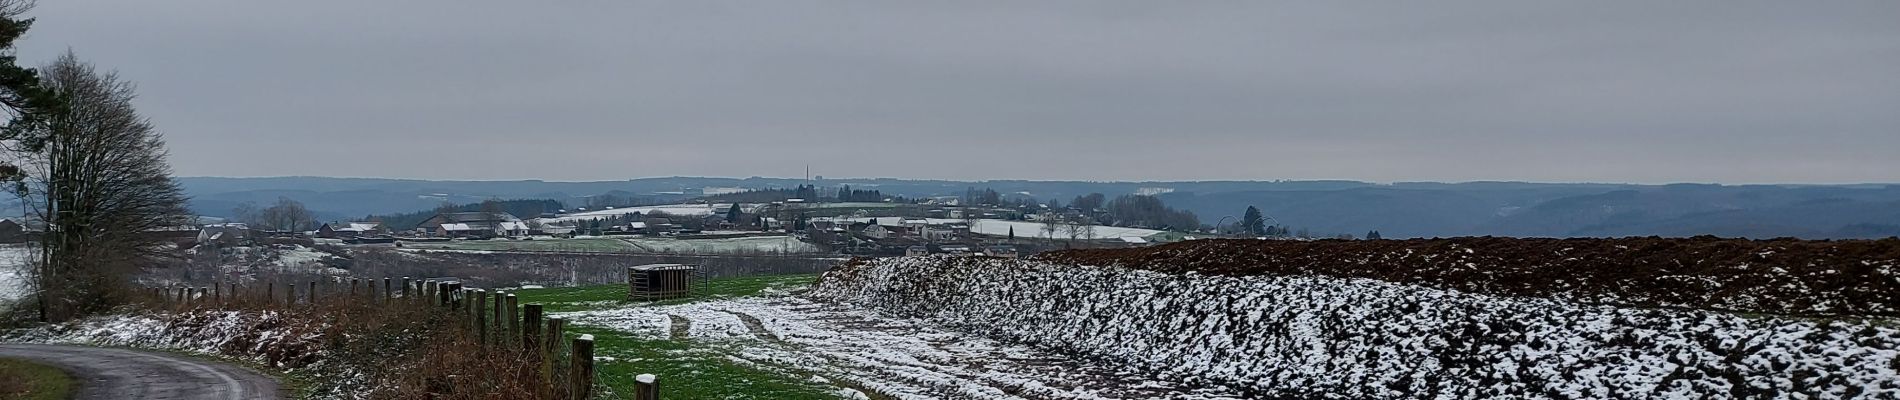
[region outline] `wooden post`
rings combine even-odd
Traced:
[[[546,338],[545,342],[547,347],[542,351],[549,355],[550,359],[559,353],[563,337],[563,328],[565,322],[563,318],[548,318],[547,323]]]
[[[267,290],[265,294],[265,299],[268,301],[275,301],[274,288],[275,286],[274,282],[267,282]]]
[[[492,309],[490,312],[489,324],[492,335],[490,343],[502,343],[507,331],[507,322],[503,319],[505,302],[503,293],[497,291],[493,293],[492,304]]]
[[[523,320],[521,321],[523,346],[523,350],[528,350],[531,355],[539,352],[533,351],[542,347],[539,342],[542,320],[542,310],[543,306],[540,304],[528,304],[523,307]]]
[[[318,299],[318,294],[320,291],[318,287],[318,281],[309,281],[308,293],[307,296],[311,304],[315,304]]]
[[[393,279],[385,276],[383,279],[383,290],[379,297],[386,301],[390,299],[394,292],[393,287]]]
[[[472,320],[476,328],[478,342],[485,344],[490,340],[487,313],[487,294],[485,290],[477,289],[474,294],[475,296],[471,304],[475,314]]]
[[[445,282],[438,282],[435,289],[438,300],[438,305],[444,307],[450,306],[450,295],[449,290],[452,286]]]
[[[520,337],[521,333],[520,329],[519,308],[516,295],[511,293],[506,295],[505,301],[506,313],[506,326],[502,329],[508,333],[501,339],[504,346],[509,345]]]
[[[651,374],[640,374],[635,377],[635,383],[633,397],[634,400],[659,400],[659,390],[657,384],[657,377]]]
[[[296,305],[297,299],[295,285],[286,285],[286,305]]]
[[[411,295],[411,277],[405,276],[401,278],[401,284],[400,295],[406,300],[412,300]]]
[[[434,291],[437,282],[433,280],[426,280],[421,283],[422,285],[419,289],[420,293],[420,300],[425,302],[434,301],[436,298]]]
[[[572,350],[568,375],[571,386],[570,392],[573,399],[587,399],[591,394],[594,379],[593,338],[592,334],[583,334],[572,341],[571,346]]]

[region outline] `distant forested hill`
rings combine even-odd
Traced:
[[[1316,234],[1359,234],[1378,229],[1386,238],[1481,235],[1562,237],[1567,236],[1696,235],[1827,238],[1882,237],[1900,234],[1900,185],[1648,185],[1497,182],[1377,184],[1351,181],[1260,181],[1108,182],[1003,180],[975,182],[883,179],[823,179],[808,182],[824,190],[843,186],[905,197],[958,196],[970,188],[988,188],[1012,197],[1067,200],[1087,193],[1155,195],[1172,207],[1196,212],[1204,223],[1214,224],[1227,215],[1237,219],[1249,204],[1284,225],[1309,228]],[[618,200],[646,203],[675,202],[733,190],[794,188],[808,183],[805,179],[668,177],[596,182],[494,181],[442,181],[309,177],[271,178],[181,178],[199,214],[222,217],[244,201],[267,204],[280,196],[300,200],[326,220],[431,210],[444,203],[467,204],[489,199],[549,199],[573,206],[588,205],[590,196],[611,194]]]

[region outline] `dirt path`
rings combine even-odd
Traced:
[[[23,344],[0,344],[0,357],[20,358],[55,366],[71,373],[81,384],[76,399],[208,399],[213,400],[284,399],[283,387],[273,378],[238,366],[160,353],[122,349],[61,345]]]

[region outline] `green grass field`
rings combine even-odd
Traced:
[[[69,398],[74,387],[75,383],[68,374],[54,367],[15,359],[0,358],[0,398],[27,400],[61,400]]]
[[[839,396],[803,377],[759,369],[733,361],[726,356],[732,349],[711,343],[645,338],[594,326],[574,325],[568,330],[574,334],[591,334],[595,336],[596,356],[614,357],[614,361],[602,362],[596,366],[600,381],[621,396],[632,392],[633,377],[639,374],[658,375],[663,399],[835,399]],[[548,313],[686,303],[756,295],[767,288],[791,289],[810,285],[818,275],[785,275],[710,279],[695,297],[655,302],[636,302],[627,300],[627,286],[616,284],[569,288],[525,289],[514,292],[522,304],[540,303]]]

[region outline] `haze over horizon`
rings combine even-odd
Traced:
[[[1385,185],[1404,183],[1469,183],[1492,182],[1543,184],[1663,185],[1680,184],[1709,184],[1731,186],[1758,185],[1820,185],[1831,186],[1854,185],[1900,185],[1900,181],[1892,182],[1844,182],[1822,183],[1798,182],[1697,182],[1677,181],[1655,182],[1559,181],[1491,180],[1417,180],[1383,181],[1343,178],[1285,179],[1050,179],[994,178],[963,179],[899,177],[895,176],[833,176],[814,174],[814,178],[834,181],[845,180],[868,180],[887,179],[917,181],[990,182],[1001,181],[1133,183],[1156,182],[1216,182],[1220,181],[1253,182],[1348,181]],[[791,180],[806,179],[800,176],[716,176],[694,175],[641,176],[612,179],[565,179],[519,178],[473,179],[398,177],[295,175],[249,176],[181,175],[180,178],[220,178],[243,179],[304,178],[369,179],[438,181],[497,182],[520,181],[537,181],[559,183],[578,183],[680,178],[691,179],[772,179]]]
[[[383,176],[422,179],[597,181],[646,176],[797,176],[810,164],[815,175],[965,180],[1009,179],[1119,181],[1235,180],[1486,181],[1645,183],[1900,183],[1900,31],[1900,2],[1605,2],[1562,4],[1497,1],[1403,4],[1053,2],[924,4],[797,2],[595,2],[552,4],[340,1],[289,4],[227,0],[174,1],[41,1],[18,54],[25,65],[47,62],[68,48],[138,84],[141,110],[166,134],[178,176]]]

